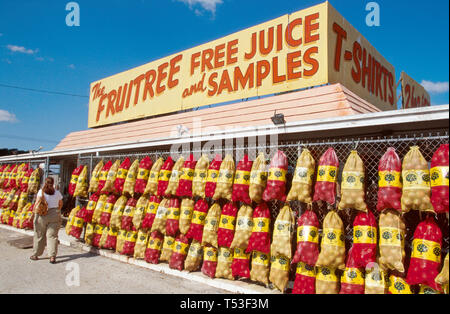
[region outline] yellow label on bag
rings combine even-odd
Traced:
[[[118,230],[114,228],[109,228],[108,235],[109,236],[113,237],[117,237],[118,235]]]
[[[188,168],[183,168],[182,170],[180,179],[191,181],[193,181],[194,177],[194,169]]]
[[[269,266],[270,259],[268,255],[264,253],[257,251],[253,251],[252,256],[252,264],[264,266]]]
[[[342,175],[342,179],[341,188],[344,189],[363,189],[364,187],[364,182],[365,178],[363,172],[349,171],[343,171]]]
[[[289,237],[290,236],[293,229],[292,230],[293,227],[290,221],[278,220],[276,220],[274,225],[273,236],[285,236]]]
[[[342,230],[338,229],[328,228],[323,229],[323,234],[322,241],[321,245],[328,245],[332,246],[345,247],[345,239]]]
[[[245,231],[252,230],[253,228],[253,222],[252,218],[246,217],[239,217],[238,219],[237,217],[236,231],[241,230]]]
[[[385,187],[395,187],[402,188],[401,177],[401,173],[397,171],[379,171],[379,181],[378,183],[380,188]]]
[[[313,226],[303,225],[304,226],[299,226],[297,229],[297,242],[307,242],[318,243],[319,241],[319,237],[318,228]]]
[[[270,168],[269,171],[268,177],[268,181],[281,181],[286,182],[286,175],[287,171],[285,169],[279,168]]]
[[[202,182],[206,182],[208,174],[208,170],[204,169],[195,169],[194,174],[193,182],[198,183]]]
[[[405,190],[418,189],[430,189],[431,185],[430,184],[430,176],[429,171],[425,170],[404,170],[402,171],[403,183],[403,189]]]
[[[102,181],[106,181],[108,175],[108,171],[102,171],[100,172],[100,176],[99,180]]]
[[[159,177],[158,177],[160,181],[167,181],[169,180],[171,176],[171,172],[173,171],[170,170],[160,170],[159,175]]]
[[[404,242],[404,232],[397,228],[387,227],[380,227],[380,246],[391,246],[402,247]]]
[[[137,241],[137,232],[135,231],[129,231],[128,233],[127,231],[126,237],[126,241],[134,243]]]
[[[233,257],[233,255],[230,249],[229,248],[221,247],[220,248],[218,252],[218,260],[219,262],[228,263],[232,263]]]
[[[329,282],[338,282],[338,278],[336,274],[336,270],[332,268],[326,267],[318,267],[316,279],[317,280]]]
[[[81,218],[76,218],[73,224],[72,225],[78,228],[82,228],[84,224],[84,220]]]
[[[125,230],[120,230],[118,231],[117,240],[122,240],[124,241],[126,239],[127,231]]]
[[[102,211],[103,213],[107,213],[109,214],[111,213],[113,208],[113,204],[111,203],[106,203]]]
[[[205,225],[206,213],[198,211],[194,211],[192,218],[192,223],[200,225]]]
[[[189,220],[191,220],[193,215],[193,207],[187,206],[182,206],[180,210],[180,219]]]
[[[156,238],[150,238],[147,248],[152,249],[160,251],[162,247],[163,243],[160,239]]]
[[[216,231],[218,228],[219,223],[216,218],[213,218],[209,219],[205,219],[204,231],[205,230]]]
[[[149,175],[148,182],[152,183],[156,183],[158,182],[159,172],[160,171],[150,171]]]
[[[236,217],[227,215],[221,215],[219,226],[219,228],[230,230],[234,230],[235,229],[236,221]]]
[[[135,207],[131,206],[125,206],[123,214],[123,216],[130,217],[132,217],[134,215]]]
[[[155,214],[156,215],[157,210],[159,206],[159,203],[154,202],[150,202],[147,207],[146,212],[147,213],[151,214]]]
[[[148,234],[142,232],[138,232],[137,237],[137,239],[136,244],[139,245],[146,245],[147,243],[148,238]]]
[[[209,169],[208,168],[207,175],[207,182],[217,182],[219,174],[219,170]]]
[[[250,184],[261,185],[266,185],[267,179],[267,173],[266,171],[256,170],[255,171],[251,171],[250,176]]]
[[[410,287],[403,278],[397,277],[393,275],[391,275],[389,279],[389,287],[388,289],[390,294],[413,294]]]
[[[218,258],[218,254],[217,249],[216,249],[212,247],[205,247],[204,250],[203,258],[205,261],[216,262],[217,262]]]
[[[250,183],[250,171],[247,171],[237,170],[235,174],[234,183],[234,184],[238,184],[249,185]]]
[[[440,263],[441,261],[441,247],[439,243],[422,239],[413,239],[413,245],[411,258],[415,258],[419,259],[428,260],[433,262]]]
[[[333,182],[333,183],[337,181],[337,167],[333,166],[325,166],[321,165],[323,166],[318,166],[317,177],[317,181],[320,182]]]
[[[419,294],[442,294],[438,291],[437,291],[430,287],[426,285],[422,284],[421,283],[420,288]]]
[[[264,232],[268,233],[269,231],[270,223],[270,219],[265,217],[256,217],[258,218],[253,218],[253,225],[252,232]]]
[[[70,182],[72,184],[77,184],[78,180],[78,177],[80,176],[76,175],[72,175]]]
[[[297,264],[296,273],[303,276],[311,277],[315,278],[316,276],[316,271],[314,266],[311,266],[306,264],[302,262],[300,262]]]
[[[97,203],[94,201],[89,201],[86,208],[88,209],[86,210],[91,210],[95,209]]]
[[[167,215],[167,219],[178,220],[179,220],[180,216],[180,212],[179,208],[169,208],[168,211]]]
[[[99,235],[101,235],[103,232],[104,226],[100,225],[96,225],[94,230],[94,234],[95,233]]]
[[[148,180],[149,175],[149,171],[151,170],[139,168],[138,175],[137,174],[137,179],[140,179],[146,181],[144,180]]]
[[[357,268],[346,268],[341,278],[341,283],[351,284],[358,285],[364,285],[365,281],[364,276],[361,270]]]
[[[283,256],[277,257],[272,256],[271,259],[271,267],[277,269],[284,271],[289,271],[290,265],[290,260],[286,257]]]
[[[369,226],[364,226],[358,225],[353,228],[353,243],[370,244],[376,244],[377,240],[377,230],[375,227]]]
[[[250,253],[246,253],[245,250],[246,249],[236,248],[235,247],[233,258],[236,259],[240,259],[249,260],[250,256]]]
[[[168,213],[168,208],[165,207],[160,205],[157,210],[155,215],[155,219],[165,219],[167,217]]]
[[[227,169],[223,170],[222,169],[219,171],[219,175],[217,181],[219,183],[224,183],[231,184],[233,183],[234,173],[233,171]]]
[[[295,183],[300,183],[310,185],[312,185],[314,177],[314,169],[302,167],[296,167],[293,178],[292,182]]]
[[[116,178],[121,179],[126,179],[128,171],[127,169],[120,168],[117,173]]]
[[[27,184],[28,183],[30,178],[28,176],[24,176],[22,180],[22,184]]]
[[[447,166],[445,167],[435,167],[431,168],[430,172],[431,186],[431,187],[440,186],[449,186],[449,167]]]
[[[191,244],[189,248],[188,256],[195,258],[202,257],[203,255],[203,249],[200,243],[196,242],[195,242]]]

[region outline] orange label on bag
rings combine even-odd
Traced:
[[[252,232],[269,232],[270,223],[270,219],[265,217],[256,217],[258,218],[253,218],[253,225]]]
[[[333,183],[337,181],[337,174],[338,170],[337,167],[333,166],[318,166],[317,179],[318,182],[333,182]]]
[[[247,171],[237,170],[235,174],[234,180],[234,184],[238,184],[249,185],[250,183],[250,171]]]
[[[319,235],[318,230],[317,228],[313,226],[303,225],[304,226],[299,226],[297,229],[297,242],[307,242],[318,243],[319,241]]]
[[[401,177],[401,173],[397,171],[379,171],[379,186],[380,188],[385,187],[395,187],[402,188]]]
[[[315,278],[316,276],[316,271],[314,266],[311,266],[306,264],[302,262],[299,262],[297,265],[296,273],[303,276],[311,277]]]
[[[430,172],[431,186],[431,187],[440,186],[449,186],[449,168],[448,166],[446,167],[435,167],[431,168]]]
[[[375,227],[367,226],[361,226],[359,225],[354,227],[353,232],[353,242],[355,243],[368,244],[376,244],[377,238],[377,230]]]
[[[411,258],[415,258],[419,259],[428,260],[433,262],[440,263],[441,261],[441,247],[439,243],[422,239],[413,239],[413,246]]]
[[[281,181],[286,182],[286,175],[287,171],[285,169],[279,168],[270,168],[269,171],[268,177],[268,181]]]

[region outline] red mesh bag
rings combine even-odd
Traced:
[[[108,196],[105,206],[104,206],[100,217],[99,224],[105,226],[109,226],[110,224],[111,215],[114,205],[115,204],[117,200],[117,196],[113,195],[109,195],[111,196]]]
[[[16,180],[17,184],[17,186],[21,191],[21,187],[23,179],[25,174],[28,170],[28,164],[24,164],[18,175],[18,179]]]
[[[117,241],[118,230],[114,228],[110,228],[104,245],[102,248],[115,250]]]
[[[139,168],[137,176],[135,183],[135,193],[143,194],[145,190],[149,176],[149,173],[153,163],[151,159],[147,156],[141,160],[139,166]]]
[[[8,218],[8,225],[11,226],[13,225],[14,217],[15,210],[12,210],[10,213],[10,214]]]
[[[20,188],[21,192],[27,192],[28,188],[28,183],[32,173],[34,170],[31,168],[25,172],[21,182]]]
[[[113,164],[111,160],[110,160],[103,166],[100,172],[99,181],[97,191],[100,195],[103,188],[105,185],[107,179],[108,173]]]
[[[353,262],[353,267],[360,268],[365,268],[368,264],[376,262],[377,252],[377,224],[375,216],[369,211],[366,213],[359,213],[355,218],[353,225],[353,245],[349,252],[349,257]]]
[[[3,174],[3,183],[2,187],[5,188],[7,188],[9,182],[9,178],[12,170],[14,169],[15,165],[9,165],[4,169]]]
[[[178,198],[173,198],[169,200],[169,202],[168,211],[166,223],[166,235],[170,236],[175,237],[179,231],[180,208],[180,202]]]
[[[181,234],[175,239],[175,242],[172,255],[171,255],[169,263],[169,267],[181,271],[184,269],[184,262],[189,251],[189,239],[185,236]]]
[[[94,234],[92,238],[92,246],[95,247],[99,248],[100,246],[100,242],[102,235],[104,227],[104,226],[97,224],[94,229]]]
[[[90,223],[92,222],[92,219],[97,202],[99,198],[99,195],[95,193],[93,194],[92,194],[86,207],[86,211],[84,219],[85,219],[85,222]]]
[[[319,221],[316,214],[312,210],[308,210],[298,219],[297,236],[297,246],[295,254],[292,263],[303,263],[307,265],[316,265],[317,260],[319,255]]]
[[[214,196],[218,177],[220,168],[222,161],[222,159],[220,155],[216,155],[212,162],[210,164],[208,168],[206,184],[205,185],[205,196],[208,197],[212,198]]]
[[[202,241],[203,231],[205,220],[208,210],[208,204],[204,199],[200,199],[195,203],[191,224],[187,233],[186,236],[189,239],[194,239],[200,242]]]
[[[161,200],[158,196],[151,196],[149,200],[148,207],[147,205],[146,211],[143,222],[142,223],[142,229],[151,229],[155,218],[157,209]]]
[[[402,188],[401,179],[402,163],[394,148],[390,147],[380,160],[378,169],[379,177],[379,184],[377,208],[378,211],[382,211],[386,209],[393,209],[401,211],[401,204]]]
[[[125,230],[130,231],[134,228],[132,220],[133,220],[133,216],[137,202],[138,201],[134,198],[130,198],[127,202],[122,216],[121,225],[121,229]]]
[[[269,171],[267,184],[263,194],[263,200],[267,202],[274,200],[279,200],[283,202],[286,200],[286,175],[288,168],[288,161],[286,156],[283,152],[279,150],[272,159],[269,167]]]
[[[127,156],[124,161],[121,164],[117,172],[116,177],[114,184],[115,193],[122,194],[124,185],[131,163],[130,159]]]
[[[434,154],[431,161],[430,180],[431,178],[431,202],[433,206],[436,213],[449,213],[449,144],[442,144],[439,148]]]
[[[19,165],[14,165],[14,169],[13,167],[12,170],[11,170],[9,178],[6,183],[6,187],[9,188],[14,189],[17,187],[16,180],[18,173],[18,169]],[[75,184],[76,186],[76,181]]]
[[[157,195],[160,196],[165,196],[165,192],[168,186],[169,180],[171,176],[172,169],[174,165],[174,163],[173,159],[169,156],[164,163],[159,173],[158,183],[157,190]]]
[[[17,190],[14,195],[14,197],[10,203],[8,207],[10,211],[16,211],[18,206],[18,202],[20,197],[21,191],[19,190]]]
[[[233,260],[231,265],[232,275],[234,277],[246,278],[250,279],[250,253],[246,253],[244,249],[239,248],[235,248],[234,253]]]
[[[297,266],[296,274],[292,294],[315,294],[316,272],[315,267],[301,262],[299,262]]]
[[[194,158],[193,154],[191,154],[188,160],[185,161],[183,166],[182,173],[180,177],[178,186],[176,191],[176,195],[181,197],[185,196],[188,197],[192,197],[192,186],[194,175],[195,167],[197,162],[194,159]]]
[[[205,247],[204,250],[203,262],[201,272],[205,275],[211,278],[215,278],[215,276],[217,265],[217,259],[218,251],[216,248],[212,247]]]
[[[229,248],[233,241],[236,223],[236,218],[238,210],[234,203],[230,202],[223,206],[220,219],[218,231],[218,247],[225,247]]]
[[[340,294],[365,294],[365,279],[364,270],[356,267],[353,258],[349,256],[344,272],[341,278],[341,285]]]
[[[71,195],[73,195],[75,191],[79,176],[84,167],[85,166],[80,165],[79,167],[75,168],[72,174],[68,189],[68,193]]]
[[[155,231],[151,233],[145,253],[145,261],[149,263],[156,264],[158,264],[161,251],[164,239],[163,235],[158,231]]]
[[[137,232],[133,226],[132,230],[131,230],[126,233],[126,238],[123,247],[122,251],[119,253],[123,255],[133,256],[134,254],[134,250],[137,239]]]
[[[266,254],[270,254],[270,238],[271,240],[270,231],[270,222],[271,214],[269,208],[265,202],[261,202],[255,209],[253,213],[253,224],[252,233],[249,240],[248,246],[246,250],[247,253],[251,253],[253,251],[258,251]]]
[[[84,207],[76,213],[75,218],[70,230],[69,234],[77,239],[80,239],[84,224],[86,215],[86,207]]]
[[[33,229],[33,217],[34,203],[27,212],[26,217],[21,226],[22,229]]]
[[[339,163],[337,156],[333,148],[331,146],[321,157],[319,161],[317,174],[317,178],[314,190],[314,196],[313,201],[322,201],[326,202],[331,205],[335,204],[336,198],[336,186]]]
[[[249,195],[250,173],[252,168],[253,162],[248,159],[248,155],[244,155],[243,159],[237,165],[234,179],[232,195],[232,201],[238,201],[243,202],[247,204],[251,204],[252,202]]]
[[[406,280],[409,285],[414,285],[423,284],[428,286],[435,290],[441,290],[441,287],[434,281],[440,271],[441,261],[442,233],[433,217],[429,217],[422,222],[417,226],[414,235],[411,258]]]

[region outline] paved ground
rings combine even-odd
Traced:
[[[224,293],[224,291],[202,284],[160,273],[106,258],[97,255],[60,245],[58,263],[54,265],[50,264],[45,251],[42,259],[38,261],[30,261],[31,249],[19,249],[8,244],[9,240],[26,237],[25,235],[6,230],[0,228],[0,294],[35,293],[58,293],[69,294],[88,293],[106,294],[129,293],[138,294],[142,293],[149,294],[157,293],[184,294],[188,293],[197,294],[207,294]],[[66,281],[72,284],[77,266],[79,270],[80,286],[67,286]]]

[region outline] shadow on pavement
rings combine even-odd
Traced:
[[[98,256],[98,255],[91,253],[87,252],[89,253],[76,254],[66,255],[61,256],[57,256],[56,261],[57,264],[71,261],[82,258],[87,258],[94,257]],[[49,259],[49,257],[42,257],[44,258],[39,258],[42,259]]]

